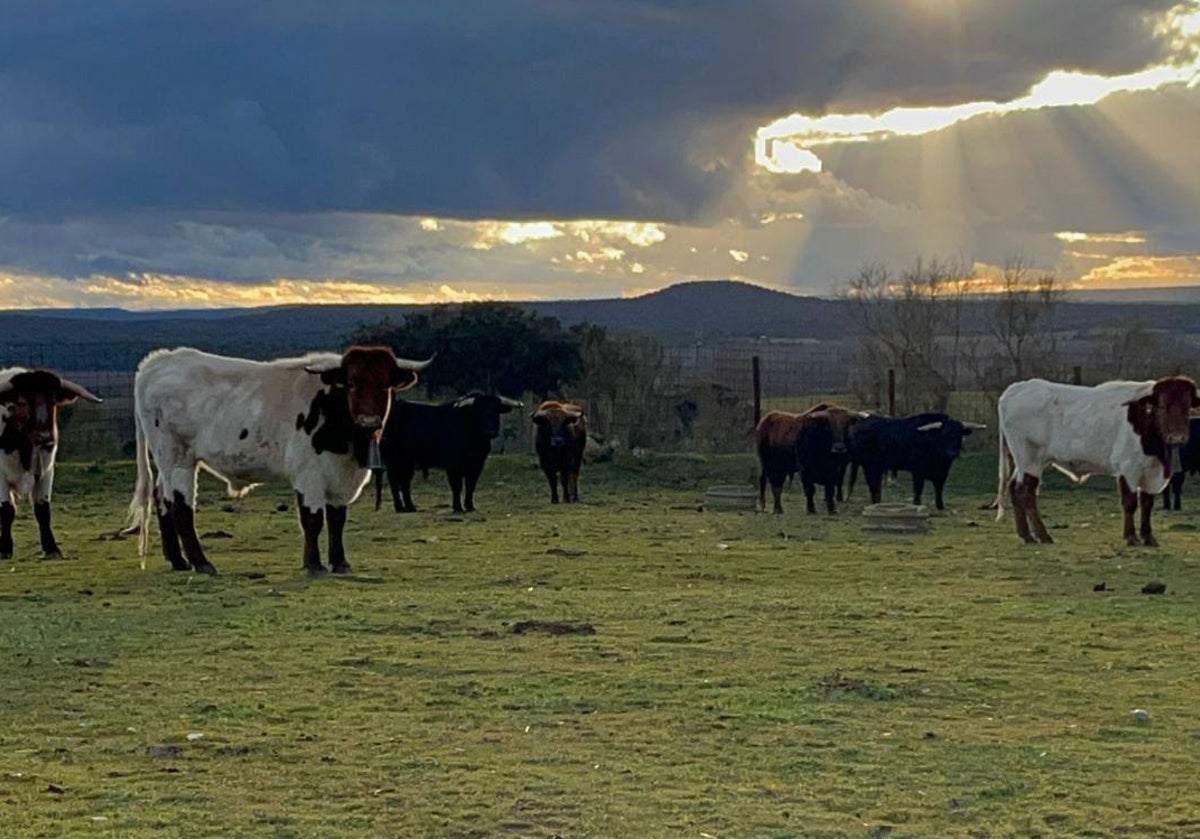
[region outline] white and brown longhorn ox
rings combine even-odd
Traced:
[[[51,503],[56,455],[59,442],[58,409],[82,399],[96,404],[103,401],[84,388],[48,370],[17,368],[0,369],[0,486],[0,559],[10,559],[13,554],[12,524],[15,518],[15,500],[31,496],[40,534],[41,549],[46,557],[61,557],[61,552],[51,528]]]
[[[1117,476],[1124,516],[1124,535],[1128,545],[1139,545],[1132,514],[1140,507],[1140,539],[1146,546],[1157,546],[1150,522],[1156,496],[1166,486],[1178,462],[1178,450],[1189,441],[1189,413],[1200,404],[1196,383],[1187,377],[1175,376],[1153,381],[1114,381],[1089,388],[1034,379],[1013,383],[999,399],[998,519],[1003,515],[1006,496],[1011,501],[1018,535],[1026,542],[1053,542],[1042,520],[1037,503],[1038,487],[1044,467],[1049,464],[1079,484],[1093,474]]]
[[[328,518],[328,557],[333,573],[350,573],[342,541],[348,505],[357,499],[370,477],[369,467],[391,406],[392,391],[410,388],[428,363],[396,358],[388,347],[354,346],[341,355],[327,353],[263,362],[218,356],[187,348],[154,351],[139,364],[135,379],[137,482],[130,509],[132,526],[140,526],[139,550],[144,567],[152,508],[156,510],[164,556],[174,569],[216,574],[200,543],[194,521],[197,471],[200,466],[226,481],[231,494],[238,495],[263,478],[283,478],[294,488],[304,540],[303,565],[311,575],[324,574],[318,539]],[[247,486],[236,491],[235,482]]]

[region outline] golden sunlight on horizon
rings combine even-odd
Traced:
[[[754,139],[754,155],[757,165],[773,173],[821,172],[823,164],[814,147],[839,143],[865,142],[899,136],[917,136],[937,131],[981,115],[994,115],[1044,108],[1095,104],[1113,93],[1155,90],[1170,85],[1184,84],[1190,87],[1200,83],[1200,51],[1195,42],[1200,33],[1200,4],[1189,0],[1176,6],[1169,15],[1165,27],[1172,35],[1175,61],[1149,67],[1138,72],[1112,77],[1062,70],[1050,72],[1024,96],[1007,102],[980,101],[940,107],[899,107],[877,114],[829,114],[817,117],[796,113],[778,119],[758,129]]]

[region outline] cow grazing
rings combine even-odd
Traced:
[[[1200,417],[1192,417],[1189,424],[1189,436],[1187,444],[1179,448],[1179,463],[1177,467],[1172,473],[1168,486],[1163,490],[1163,505],[1165,509],[1181,510],[1182,489],[1187,475],[1193,475],[1200,472]]]
[[[397,359],[389,348],[355,346],[341,355],[327,353],[263,362],[217,356],[189,348],[153,351],[138,366],[134,386],[137,480],[130,511],[133,525],[140,527],[139,550],[145,564],[151,509],[156,510],[164,556],[174,569],[216,574],[197,537],[194,520],[197,468],[202,467],[226,481],[231,495],[240,495],[233,484],[272,476],[288,481],[297,494],[299,517],[305,540],[302,564],[311,575],[324,574],[318,539],[327,517],[329,562],[334,573],[349,573],[342,539],[349,504],[355,501],[368,481],[371,456],[390,411],[393,389],[407,389],[417,382],[417,373],[429,363]]]
[[[809,463],[808,475],[812,484],[821,483],[829,490],[840,482],[840,469],[836,466],[844,456],[852,424],[870,415],[827,403],[821,403],[800,414],[772,410],[761,419],[755,431],[756,450],[760,461],[759,492],[759,508],[766,511],[766,485],[770,483],[774,498],[774,513],[782,514],[781,498],[784,481],[800,470],[803,483],[806,473],[801,463],[800,445],[805,430],[815,417],[820,431],[815,430],[804,445],[802,458]],[[805,485],[809,513],[814,511],[811,494],[816,489]],[[826,451],[821,453],[818,438],[825,442]]]
[[[1043,469],[1048,463],[1079,484],[1093,474],[1116,475],[1124,514],[1124,536],[1128,545],[1139,545],[1132,514],[1140,507],[1140,539],[1146,546],[1157,546],[1150,521],[1155,500],[1179,465],[1179,452],[1189,441],[1189,412],[1200,404],[1194,380],[1176,375],[1156,381],[1113,381],[1093,387],[1074,386],[1035,379],[1014,383],[1004,391],[997,406],[1000,425],[997,501],[997,520],[1003,515],[1005,498],[1011,500],[1017,533],[1026,542],[1053,542],[1042,520],[1036,499]]]
[[[380,452],[386,471],[396,512],[410,512],[418,510],[412,500],[411,483],[415,470],[445,469],[452,492],[454,512],[474,511],[474,491],[485,462],[491,450],[491,441],[500,434],[501,415],[522,406],[521,402],[495,395],[472,393],[453,401],[432,405],[395,398],[380,444]],[[381,504],[383,475],[376,471],[376,510]]]
[[[15,503],[18,498],[31,496],[43,554],[49,558],[61,557],[61,551],[52,531],[51,504],[55,462],[59,439],[58,408],[75,403],[79,399],[100,404],[102,400],[81,386],[43,369],[8,368],[0,371],[0,484],[0,559],[11,559],[14,549],[12,526],[16,514]]]
[[[587,423],[581,407],[573,404],[554,401],[544,401],[531,416],[535,429],[535,447],[539,464],[549,483],[552,503],[559,503],[558,485],[561,481],[564,502],[579,502],[578,479],[587,438]]]
[[[850,454],[851,468],[850,489],[852,493],[858,469],[862,468],[873,504],[881,501],[884,472],[908,471],[912,476],[913,504],[920,505],[926,480],[933,485],[937,510],[944,510],[944,486],[953,463],[961,453],[963,438],[974,431],[986,428],[983,424],[960,421],[943,413],[924,413],[903,418],[875,415],[855,425],[850,438]]]

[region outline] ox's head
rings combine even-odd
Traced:
[[[567,447],[573,438],[573,427],[583,416],[582,409],[578,406],[568,403],[545,402],[530,416],[537,428],[539,438],[546,442],[552,449]]]
[[[489,439],[495,439],[500,433],[500,414],[509,413],[514,409],[522,407],[523,403],[498,395],[471,393],[454,401],[454,407],[462,411],[469,412],[475,429]]]
[[[1160,446],[1169,449],[1186,445],[1189,438],[1189,415],[1192,410],[1200,406],[1196,383],[1192,379],[1182,376],[1174,376],[1155,381],[1150,393],[1137,399],[1126,402],[1128,421],[1141,438],[1143,450],[1147,454],[1160,454],[1155,450]]]
[[[818,416],[827,418],[831,436],[831,453],[841,455],[847,452],[852,429],[858,421],[870,417],[870,413],[846,408],[832,403],[821,402],[808,409],[801,416]]]
[[[344,393],[352,425],[358,431],[376,433],[382,430],[390,409],[392,390],[401,391],[414,387],[418,379],[418,372],[428,366],[432,359],[421,362],[397,358],[390,348],[382,346],[355,346],[346,351],[337,365],[324,367],[310,366],[305,368],[308,372],[319,376],[322,383]]]
[[[927,420],[916,427],[917,441],[924,450],[947,460],[955,460],[961,453],[963,438],[976,430],[986,429],[986,425],[970,422],[960,421],[945,415],[927,415]]]
[[[4,434],[26,439],[31,450],[52,451],[58,442],[58,410],[60,406],[70,405],[81,399],[99,404],[102,400],[81,386],[63,378],[48,370],[37,369],[16,373],[0,387],[0,404],[6,411]]]

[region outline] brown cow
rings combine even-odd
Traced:
[[[559,503],[558,482],[562,484],[564,502],[579,502],[578,478],[587,437],[587,423],[581,407],[573,404],[554,401],[543,401],[531,417],[536,429],[535,445],[539,464],[549,483],[552,503]]]
[[[756,446],[760,461],[759,498],[760,510],[766,510],[766,484],[770,482],[774,497],[774,513],[782,514],[781,495],[784,481],[800,469],[804,481],[803,465],[797,457],[797,448],[808,426],[815,424],[822,426],[822,436],[830,436],[829,455],[844,456],[851,427],[859,419],[870,416],[866,413],[822,401],[799,415],[781,411],[772,411],[762,418],[755,432]],[[813,510],[811,485],[816,482],[831,487],[827,482],[834,482],[840,491],[840,476],[844,469],[826,470],[824,464],[811,463],[811,467],[821,466],[819,470],[810,470],[812,481],[806,481],[806,493],[809,511]],[[826,500],[830,511],[834,512],[832,501]],[[806,461],[810,453],[806,451]]]
[[[0,371],[0,407],[4,408],[0,422],[0,527],[0,559],[10,559],[13,553],[12,523],[15,517],[14,499],[24,496],[32,497],[35,518],[39,527],[41,547],[45,557],[61,557],[61,552],[51,529],[51,497],[59,436],[57,420],[59,407],[72,404],[80,398],[97,403],[103,401],[84,388],[44,369],[11,368]]]

